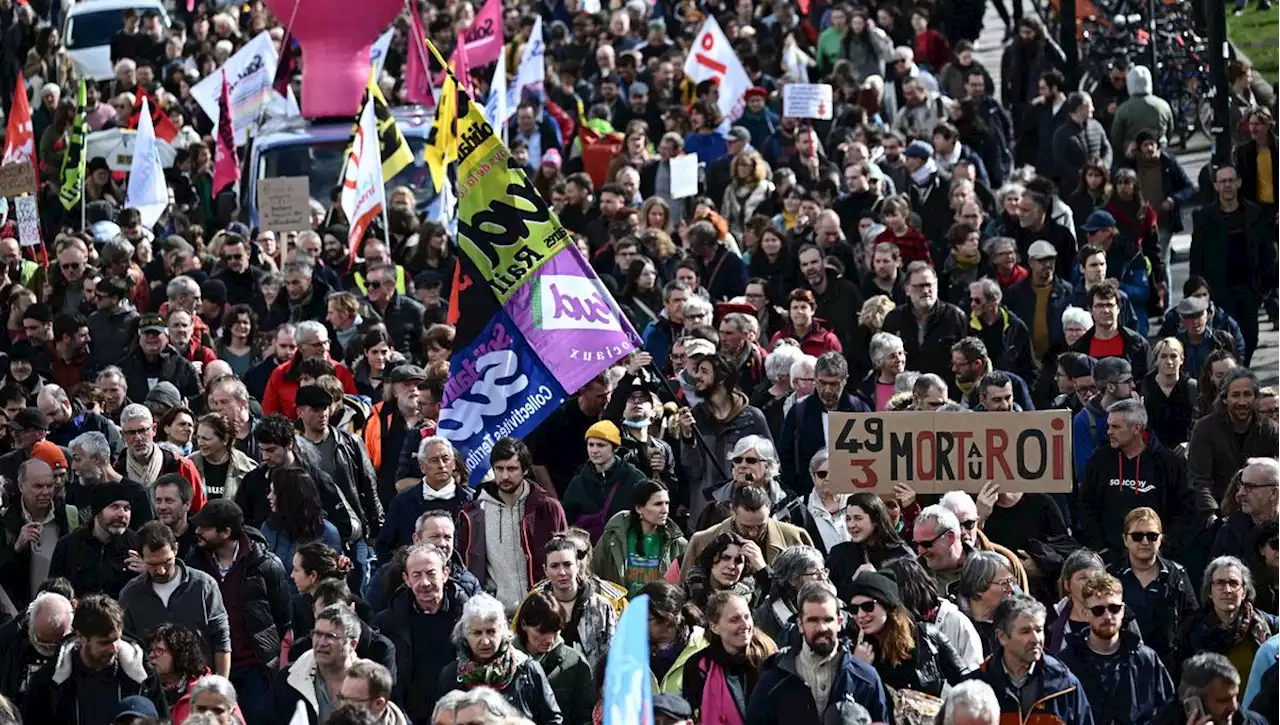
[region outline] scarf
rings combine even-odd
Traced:
[[[937,163],[931,158],[926,160],[922,166],[910,175],[912,183],[918,186],[923,186],[929,183],[931,177],[938,172]]]
[[[440,501],[452,499],[456,493],[456,484],[451,483],[438,490],[431,488],[424,479],[421,486],[422,490],[422,496],[424,501],[431,501],[435,500]]]
[[[513,681],[518,668],[528,657],[513,648],[509,639],[501,644],[493,658],[486,663],[478,664],[470,659],[469,648],[464,646],[457,659],[458,671],[458,681],[468,689],[478,686],[486,686],[503,692]]]
[[[147,461],[143,462],[137,461],[132,454],[126,454],[126,465],[128,477],[148,487],[152,486],[161,473],[163,458],[161,450],[153,443],[151,449],[152,453]]]
[[[1203,646],[1206,651],[1225,653],[1244,641],[1248,641],[1258,647],[1272,635],[1264,618],[1256,615],[1253,604],[1246,600],[1238,609],[1233,619],[1228,622],[1220,622],[1206,628]]]
[[[959,247],[952,251],[953,258],[954,257],[958,268],[964,270],[975,268],[981,263],[981,250],[974,250],[970,253],[963,252]]]

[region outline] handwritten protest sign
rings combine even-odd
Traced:
[[[16,197],[14,205],[16,221],[18,229],[20,245],[30,247],[37,246],[41,243],[39,213],[36,198],[32,196]]]
[[[310,229],[309,180],[305,177],[279,177],[259,179],[257,183],[257,200],[261,228],[278,232],[301,231]]]
[[[1072,487],[1071,422],[1069,411],[1045,411],[1041,412],[975,413],[892,412],[869,414],[830,413],[829,425],[830,472],[834,491],[842,493],[860,492],[891,493],[895,483],[907,483],[919,494],[944,493],[951,490],[977,491],[988,481],[995,481],[1007,490],[1033,492],[1070,492]]]
[[[22,161],[17,163],[7,164],[0,166],[0,197],[16,197],[25,194],[35,194],[35,174],[33,164],[29,161]]]
[[[833,89],[830,84],[811,84],[789,83],[783,87],[783,113],[784,117],[827,120],[832,119]]]

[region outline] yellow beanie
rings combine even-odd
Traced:
[[[594,438],[608,442],[617,447],[621,445],[620,432],[618,428],[613,422],[606,420],[602,420],[592,425],[587,431],[585,435],[586,441]]]

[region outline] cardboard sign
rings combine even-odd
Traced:
[[[783,117],[830,120],[833,114],[833,90],[830,84],[789,83],[783,87]]]
[[[696,154],[684,154],[670,160],[669,164],[670,186],[670,192],[672,199],[679,199],[694,196],[698,193],[698,183],[699,177],[698,158]]]
[[[15,198],[15,214],[19,235],[20,245],[27,247],[37,246],[41,243],[39,214],[38,207],[35,197],[31,196],[22,196]]]
[[[977,491],[990,480],[1010,491],[1041,492],[1070,492],[1072,488],[1071,416],[1069,411],[1045,411],[1041,412],[977,413],[892,412],[869,414],[830,413],[828,445],[833,490],[840,493],[869,492],[880,494],[891,493],[895,483],[908,483],[918,494],[941,494],[951,490]]]
[[[0,166],[0,197],[18,197],[24,194],[32,194],[36,193],[34,167],[29,160]]]
[[[260,225],[262,229],[278,232],[302,231],[310,229],[310,212],[309,181],[307,177],[258,178],[257,185],[257,200]]]

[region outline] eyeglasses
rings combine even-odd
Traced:
[[[732,463],[735,465],[746,463],[748,465],[755,465],[761,462],[763,459],[753,456],[739,456],[731,459]]]
[[[311,634],[313,642],[327,641],[332,642],[340,642],[344,637],[338,633],[334,633],[318,630],[312,630]]]
[[[368,288],[376,290],[381,288],[389,283],[381,281],[374,281],[372,280],[368,282]]]
[[[1124,611],[1124,605],[1120,603],[1112,603],[1112,604],[1092,606],[1088,608],[1091,613],[1094,617],[1100,617],[1107,613],[1118,615]]]
[[[768,524],[753,525],[744,525],[734,523],[739,533],[746,538],[751,539],[755,539],[765,532]]]
[[[1262,489],[1275,487],[1275,484],[1259,483],[1253,483],[1242,480],[1239,486],[1240,489],[1244,491],[1250,491],[1258,489]]]
[[[141,428],[137,429],[123,429],[121,432],[124,438],[138,437],[150,432],[151,428]]]
[[[1228,591],[1234,591],[1243,587],[1243,582],[1238,579],[1214,579],[1212,583],[1213,588]]]
[[[1012,577],[1007,577],[1007,578],[992,582],[993,585],[997,586],[1006,591],[1011,591],[1015,588],[1017,581]]]
[[[872,601],[867,601],[856,604],[851,604],[851,608],[855,611],[859,611],[870,614],[874,612],[878,602]]]
[[[1268,540],[1267,544],[1271,549],[1276,550],[1280,550],[1280,538],[1272,538]]]
[[[354,698],[345,696],[340,693],[338,693],[334,698],[337,702],[351,704],[365,704],[370,702],[372,698]]]
[[[1129,538],[1136,543],[1142,543],[1144,540],[1151,543],[1155,543],[1160,538],[1161,534],[1160,532],[1130,532]]]
[[[73,263],[62,263],[58,266],[62,269],[67,270],[74,270],[82,268],[84,265],[83,263],[75,262]]]
[[[821,480],[826,480],[829,475],[829,471],[823,470],[813,472],[813,475],[817,478]]]

